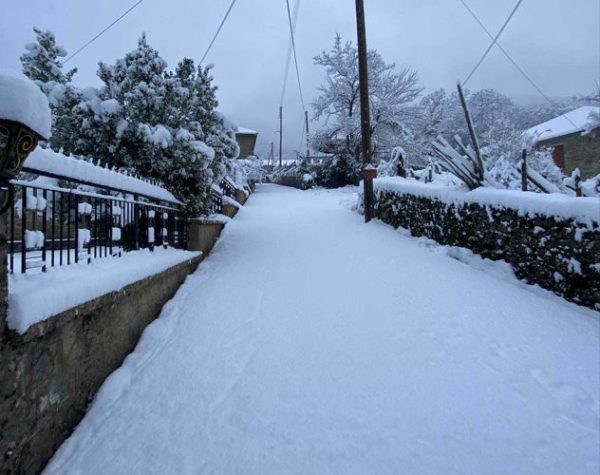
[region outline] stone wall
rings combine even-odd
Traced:
[[[511,264],[518,278],[547,289],[569,300],[588,307],[600,309],[600,226],[598,220],[585,223],[574,219],[563,219],[541,215],[530,216],[513,209],[473,203],[447,203],[437,199],[404,192],[379,189],[376,210],[377,218],[396,227],[402,227],[410,230],[413,236],[425,236],[441,244],[468,248],[483,257],[495,260],[501,259]],[[600,208],[597,215],[600,221]]]
[[[578,135],[571,136],[565,140],[564,144],[565,150],[565,173],[570,175],[575,168],[579,168],[582,174],[582,178],[586,179],[600,174],[600,136],[590,135],[585,136]]]
[[[0,364],[0,474],[20,473],[31,474],[39,473],[58,447],[70,434],[85,413],[88,404],[107,376],[119,367],[124,359],[134,348],[146,326],[158,317],[164,304],[171,298],[189,273],[194,271],[203,257],[199,257],[153,276],[79,306],[31,327],[24,336],[6,330],[1,337]]]
[[[564,149],[565,164],[564,169],[565,174],[570,175],[577,167],[581,172],[583,180],[600,174],[600,129],[587,135],[582,135],[578,133],[546,141],[540,143],[540,147],[554,147],[562,145]]]

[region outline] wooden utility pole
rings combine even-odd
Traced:
[[[306,160],[309,161],[310,157],[310,145],[309,126],[309,122],[308,111],[305,111],[305,118],[306,138],[306,147],[307,145],[306,152]]]
[[[270,151],[269,164],[271,167],[274,167],[275,156],[274,153],[274,142],[271,142],[271,147]]]
[[[361,124],[363,167],[364,201],[364,206],[365,222],[369,222],[374,216],[374,203],[373,180],[377,175],[377,171],[373,166],[371,162],[371,133],[370,114],[369,95],[368,72],[368,52],[367,48],[364,6],[363,0],[356,0],[357,34],[358,55],[359,63],[359,77],[361,109]]]
[[[282,167],[283,145],[283,108],[284,107],[280,106],[279,111],[279,135],[280,133],[279,140],[279,167]]]
[[[522,191],[528,191],[528,186],[527,159],[527,150],[523,148],[522,152],[521,173],[521,185]]]

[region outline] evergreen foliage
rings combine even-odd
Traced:
[[[52,139],[49,145],[54,149],[90,157],[110,166],[160,181],[183,201],[189,213],[195,215],[208,212],[211,185],[219,183],[227,172],[227,162],[238,156],[239,150],[235,138],[235,127],[217,112],[218,103],[215,86],[209,68],[196,67],[192,59],[184,58],[172,72],[158,52],[149,44],[145,35],[140,38],[136,48],[111,65],[100,62],[97,74],[103,85],[99,88],[78,89],[70,83],[74,70],[64,75],[58,58],[67,55],[63,48],[57,47],[52,33],[36,30],[37,42],[27,46],[27,52],[22,56],[23,72],[38,83],[51,100],[54,118]]]

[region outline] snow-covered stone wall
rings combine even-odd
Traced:
[[[0,473],[40,473],[48,459],[69,435],[84,415],[88,404],[107,376],[120,366],[125,357],[132,351],[146,326],[156,318],[190,272],[194,271],[202,259],[200,254],[162,272],[96,298],[34,325],[24,334],[6,331],[0,335],[0,467]]]
[[[484,257],[496,260],[504,260],[510,264],[519,278],[547,289],[571,301],[593,308],[600,308],[600,198],[576,198],[563,195],[546,195],[506,190],[482,189],[469,192],[456,188],[428,185],[409,179],[387,178],[375,181],[376,201],[376,216],[381,220],[396,227],[406,228],[415,236],[425,236],[445,245],[465,247]],[[431,276],[438,279],[444,276]]]

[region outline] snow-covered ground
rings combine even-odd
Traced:
[[[180,250],[171,248],[167,249],[158,247],[152,252],[148,249],[123,254],[122,257],[109,257],[97,259],[88,264],[86,260],[63,267],[48,267],[47,272],[21,274],[17,272],[9,275],[9,287],[7,324],[9,328],[23,334],[33,325],[60,313],[110,292],[117,291],[134,282],[159,273],[171,267],[192,259],[202,253]]]
[[[600,468],[599,360],[600,350],[599,314],[513,280],[504,266],[478,261],[464,253],[437,250],[431,243],[413,239],[377,222],[366,225],[347,206],[355,197],[348,190],[304,192],[268,185],[262,186],[230,224],[212,254],[186,282],[155,323],[147,328],[136,350],[105,383],[83,421],[47,467],[46,474],[330,473],[485,474],[597,474]]]

